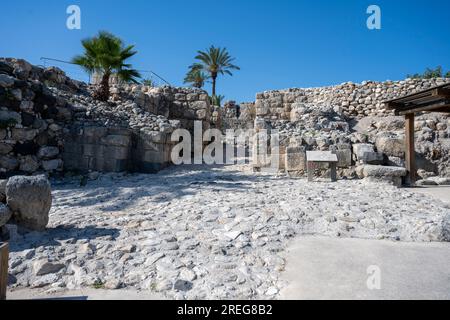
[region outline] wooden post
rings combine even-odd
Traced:
[[[8,267],[9,251],[8,244],[6,243],[0,243],[0,300],[6,300],[6,293],[8,281]]]
[[[406,169],[408,170],[408,174],[406,183],[413,186],[416,180],[415,145],[415,141],[414,136],[415,132],[414,125],[414,121],[415,117],[413,112],[405,115],[405,127],[406,131],[405,136],[405,146],[406,150],[405,151]]]

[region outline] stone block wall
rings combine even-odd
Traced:
[[[60,70],[51,68],[47,69],[38,68],[21,59],[0,59],[0,177],[6,177],[17,174],[32,174],[36,172],[57,172],[63,170],[63,162],[61,158],[61,152],[64,143],[62,138],[65,125],[72,121],[72,114],[67,105],[67,101],[56,98],[46,85],[51,85],[71,93],[81,90],[83,85],[64,76]]]
[[[220,124],[217,126],[224,131],[228,129],[232,129],[236,130],[241,129],[253,129],[256,116],[255,105],[254,103],[242,103],[238,105],[234,101],[230,101],[225,103],[223,108],[220,108],[216,111],[220,120]],[[217,120],[213,121],[216,122]]]
[[[66,170],[86,172],[90,171],[113,172],[133,171],[147,173],[154,173],[162,169],[170,164],[170,154],[172,146],[172,142],[170,142],[170,134],[161,132],[150,131],[137,132],[131,129],[94,126],[81,127],[73,126],[64,137],[64,149],[63,154],[64,166]]]
[[[140,85],[127,85],[123,86],[113,86],[111,91],[113,100],[132,100],[142,109],[150,113],[163,116],[169,119],[180,121],[182,127],[192,131],[194,125],[194,121],[203,121],[203,127],[207,129],[211,120],[212,114],[212,109],[208,95],[205,91],[193,88],[184,88],[164,86],[162,87],[151,87]]]
[[[211,109],[206,92],[197,89],[164,87],[154,88],[138,85],[112,86],[112,97],[109,102],[100,102],[92,99],[90,92],[93,88],[64,76],[64,72],[56,68],[45,69],[34,66],[23,60],[0,58],[0,178],[21,174],[54,173],[70,170],[83,172],[94,171],[116,172],[123,171],[155,172],[170,164],[170,155],[173,144],[170,140],[170,134],[177,128],[192,129],[195,120],[202,120],[204,129],[208,129],[211,119]]]
[[[393,115],[392,111],[387,110],[384,101],[410,94],[436,86],[450,81],[450,79],[436,78],[438,79],[407,79],[403,81],[393,81],[379,82],[367,81],[360,84],[356,84],[348,82],[340,85],[316,88],[307,88],[303,89],[299,88],[263,92],[256,95],[256,116],[268,120],[291,120],[293,110],[305,103],[328,105],[340,109],[343,115],[355,118],[361,118],[367,116],[380,116]]]

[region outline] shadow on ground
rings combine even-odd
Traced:
[[[234,170],[224,172],[217,170],[224,165],[185,165],[178,167],[171,167],[156,174],[127,174],[115,179],[101,180],[105,177],[101,177],[99,181],[91,181],[83,187],[73,185],[56,185],[59,200],[58,205],[81,207],[102,204],[101,211],[108,212],[120,211],[126,209],[144,197],[151,204],[167,202],[187,196],[192,196],[205,189],[211,192],[226,192],[231,190],[235,192],[241,192],[250,188],[253,183],[261,179],[269,180],[274,178],[269,176],[250,175]],[[74,191],[81,194],[75,202],[71,197]]]
[[[93,226],[89,226],[82,228],[77,228],[69,225],[48,229],[44,232],[36,232],[24,233],[24,240],[10,241],[10,252],[20,252],[24,250],[37,248],[43,246],[63,246],[65,241],[73,242],[74,243],[80,240],[90,240],[103,237],[110,237],[113,241],[119,236],[120,230],[113,228],[98,228]],[[18,234],[22,233],[20,229]]]

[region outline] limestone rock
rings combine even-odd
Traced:
[[[19,162],[16,158],[9,156],[0,156],[0,168],[7,171],[11,171],[15,170],[19,166]]]
[[[383,153],[389,156],[404,158],[405,152],[405,143],[404,138],[400,137],[396,135],[387,133],[384,133],[377,136],[375,144],[378,151]]]
[[[385,156],[383,153],[379,152],[364,152],[362,159],[361,159],[364,164],[375,165],[382,165],[386,162],[385,160]]]
[[[11,217],[12,215],[12,213],[8,206],[2,203],[0,203],[0,227],[1,227],[7,223]]]
[[[37,276],[43,276],[48,274],[52,274],[56,273],[65,267],[65,265],[60,263],[55,263],[51,262],[46,259],[42,259],[35,261],[33,264],[33,273]]]
[[[355,154],[356,158],[356,160],[362,160],[364,156],[365,153],[373,153],[374,151],[374,147],[372,144],[360,143],[356,143],[358,144],[353,144],[353,153]]]
[[[29,155],[21,159],[20,160],[20,165],[19,169],[26,172],[31,173],[35,172],[39,167],[39,164],[37,160],[34,156]]]
[[[15,79],[12,77],[5,74],[0,74],[0,86],[8,88],[12,86],[13,86]]]
[[[50,184],[46,177],[41,175],[42,176],[33,176],[29,177],[25,176],[14,176],[9,179],[6,185],[6,190],[7,204],[13,212],[13,218],[16,223],[32,230],[41,231],[46,228],[49,218],[49,213],[52,201],[51,190]]]
[[[363,177],[401,177],[406,176],[407,172],[406,168],[400,167],[385,166],[371,165],[364,165],[357,168],[358,175],[362,176]]]
[[[42,146],[38,151],[37,156],[42,159],[51,159],[55,157],[59,154],[59,149],[58,147],[46,146]]]
[[[52,159],[54,160],[50,160],[42,161],[42,168],[47,171],[53,171],[62,168],[63,162],[61,159]]]

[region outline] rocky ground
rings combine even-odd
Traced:
[[[48,231],[41,233],[23,233],[12,231],[10,269],[10,289],[26,287],[41,288],[51,291],[88,287],[112,289],[122,287],[158,292],[169,298],[186,299],[276,298],[282,285],[278,278],[285,267],[284,250],[291,237],[300,234],[317,234],[335,237],[350,237],[404,241],[450,241],[450,206],[437,200],[388,185],[360,180],[342,180],[335,183],[309,183],[304,179],[290,179],[284,176],[270,176],[252,173],[243,166],[207,167],[203,166],[169,168],[155,175],[133,174],[105,174],[81,187],[78,177],[52,181],[53,200]]]

